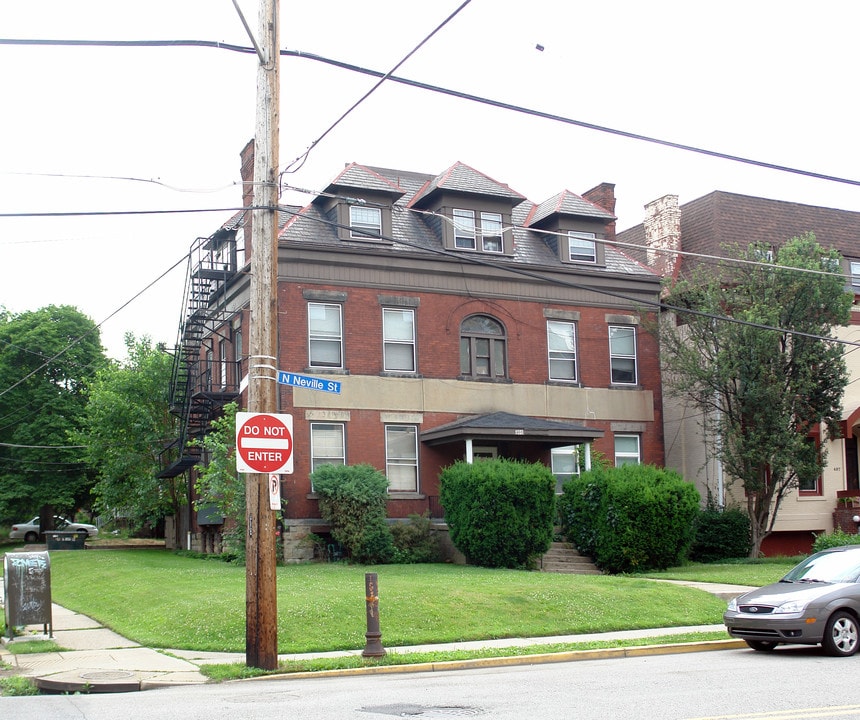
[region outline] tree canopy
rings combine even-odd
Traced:
[[[125,518],[135,527],[159,521],[166,515],[176,513],[186,499],[185,478],[158,479],[159,456],[164,444],[176,436],[175,419],[169,411],[169,394],[173,357],[162,347],[153,345],[148,337],[137,339],[130,333],[125,336],[127,360],[108,364],[99,371],[89,386],[89,395],[79,439],[86,447],[85,457],[98,475],[94,490],[97,506],[101,512]]]
[[[731,481],[741,482],[751,522],[753,546],[750,555],[758,555],[762,541],[772,530],[782,501],[790,491],[819,477],[827,457],[814,438],[822,426],[824,437],[837,437],[842,395],[848,377],[841,346],[831,340],[833,328],[848,324],[853,296],[847,293],[837,251],[823,249],[811,233],[788,241],[775,254],[756,244],[736,253],[742,262],[724,263],[716,273],[713,267],[701,266],[687,279],[670,284],[666,304],[695,311],[677,313],[677,323],[664,322],[661,333],[665,385],[669,393],[684,398],[700,410],[710,453],[719,459]]]
[[[20,521],[36,512],[53,507],[70,513],[79,508],[89,508],[93,476],[84,460],[83,448],[75,447],[74,434],[81,426],[87,401],[86,385],[106,362],[97,326],[73,306],[52,306],[16,314],[0,312],[0,517]]]

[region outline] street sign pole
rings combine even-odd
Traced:
[[[254,184],[252,218],[250,271],[250,353],[248,411],[273,414],[277,409],[277,250],[279,182],[278,173],[279,93],[279,0],[261,0],[259,10],[259,39],[255,141]],[[276,541],[274,513],[270,510],[269,473],[261,472],[246,475],[246,665],[271,671],[277,668]]]

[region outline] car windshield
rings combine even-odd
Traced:
[[[838,583],[855,582],[860,574],[860,548],[845,551],[812,555],[794,568],[784,576],[783,581],[788,582],[819,582]]]

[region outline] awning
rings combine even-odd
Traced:
[[[469,440],[540,442],[550,446],[562,446],[587,443],[604,436],[604,431],[574,423],[557,421],[503,412],[496,412],[488,414],[473,416],[423,431],[420,436],[422,442],[432,446]]]

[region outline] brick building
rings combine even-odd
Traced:
[[[838,330],[837,336],[844,341],[860,342],[860,213],[716,191],[680,206],[676,195],[668,195],[647,204],[645,222],[618,234],[620,246],[665,277],[681,277],[700,255],[721,256],[727,247],[759,241],[774,250],[790,239],[812,231],[821,247],[837,249],[842,256],[847,289],[856,295],[851,324]],[[848,532],[857,532],[853,517],[860,513],[860,481],[857,438],[860,432],[860,355],[856,347],[845,345],[845,356],[850,378],[843,397],[841,437],[825,444],[829,463],[815,484],[796,490],[781,504],[773,533],[762,544],[763,553],[788,555],[809,552],[815,535],[839,527]],[[696,412],[677,400],[666,401],[664,411],[665,435],[674,439],[666,447],[666,464],[697,484],[703,497],[709,493],[717,499],[731,498],[732,487],[709,448]]]
[[[438,483],[439,470],[459,459],[506,457],[547,463],[561,481],[589,463],[595,451],[615,463],[636,462],[663,465],[663,429],[657,341],[643,330],[643,308],[652,307],[659,293],[659,277],[614,246],[614,185],[602,184],[580,196],[565,190],[538,204],[459,161],[438,175],[350,164],[305,207],[283,207],[278,247],[278,370],[339,381],[340,394],[279,384],[279,411],[294,416],[294,474],[284,476],[286,557],[295,560],[307,557],[299,541],[310,532],[325,532],[308,475],[319,463],[369,463],[386,473],[390,483],[388,509],[391,519],[427,512],[444,528]],[[234,398],[245,408],[243,377],[247,375],[250,234],[249,215],[240,214],[192,249],[187,306],[182,316],[174,398],[184,429],[162,474],[186,473],[200,459],[182,449],[188,438],[201,435],[222,404]],[[199,545],[208,523],[193,513],[178,520]],[[243,150],[243,178],[250,179],[253,144]],[[242,205],[253,205],[249,189]]]

